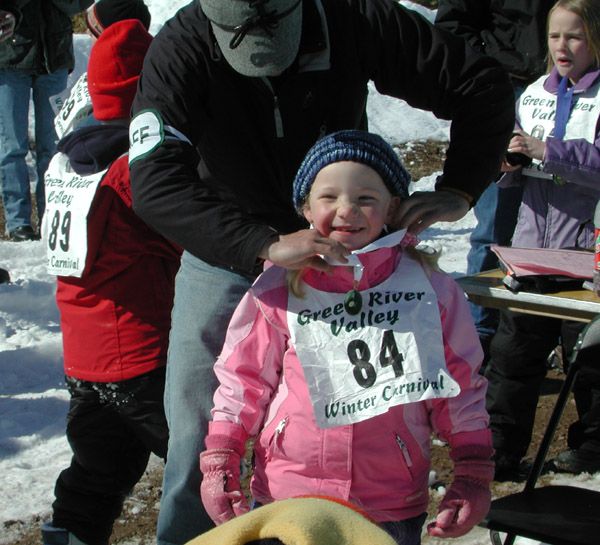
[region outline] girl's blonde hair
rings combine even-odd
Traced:
[[[439,258],[439,252],[430,252],[422,251],[412,246],[406,246],[404,249],[408,255],[415,259],[426,269],[437,271],[440,271],[438,262]],[[287,278],[288,288],[295,297],[302,298],[304,297],[304,293],[302,277],[306,269],[300,269],[298,270],[289,270],[287,273]]]
[[[585,34],[589,49],[594,60],[594,68],[600,67],[600,0],[558,0],[550,10],[548,14],[546,29],[548,36],[549,30],[550,16],[558,7],[574,13],[582,19]],[[548,52],[547,63],[547,71],[550,72],[554,66],[552,59]]]

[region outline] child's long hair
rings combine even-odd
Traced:
[[[558,0],[550,10],[547,17],[546,31],[548,36],[550,16],[558,7],[572,12],[579,16],[582,20],[585,34],[589,49],[594,59],[594,68],[600,67],[600,0]],[[550,72],[554,66],[551,56],[548,53],[548,58],[547,71]]]

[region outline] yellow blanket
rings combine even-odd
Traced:
[[[277,538],[286,545],[395,545],[394,539],[382,529],[357,511],[338,502],[322,498],[305,497],[281,500],[255,509],[207,532],[189,541],[186,545],[244,545],[254,540],[270,538]]]

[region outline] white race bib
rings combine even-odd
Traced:
[[[47,248],[47,270],[50,275],[81,277],[85,266],[87,251],[87,217],[98,186],[107,170],[88,176],[81,176],[72,171],[67,156],[58,152],[51,161],[45,175],[46,206],[42,224],[42,238]]]
[[[60,108],[54,120],[55,128],[59,139],[77,127],[84,120],[88,119],[92,114],[92,104],[88,89],[87,80],[87,73],[83,73],[73,87],[67,99],[63,101],[62,97],[52,97],[55,101],[55,107]]]
[[[317,424],[321,429],[360,422],[384,413],[394,406],[435,398],[449,398],[459,394],[460,388],[447,371],[442,340],[441,322],[436,295],[421,266],[405,254],[395,272],[380,285],[360,292],[362,297],[362,309],[357,315],[348,314],[344,307],[345,294],[328,293],[304,285],[305,296],[301,299],[289,294],[287,319],[292,341],[305,375]],[[411,288],[399,290],[400,285]]]
[[[541,140],[545,141],[554,128],[556,118],[557,102],[557,96],[545,90],[543,85],[548,76],[544,75],[531,85],[527,89],[520,97],[517,106],[520,124],[524,131]],[[596,131],[597,121],[600,114],[600,96],[598,89],[600,82],[596,82],[592,87],[584,92],[575,94],[565,133],[564,140],[581,138],[593,143],[596,137]],[[529,176],[552,179],[552,175],[545,173],[541,171],[542,163],[539,159],[534,159],[531,166],[523,169],[523,174]]]

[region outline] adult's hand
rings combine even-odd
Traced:
[[[14,14],[5,10],[0,10],[0,42],[7,40],[13,35],[16,22]]]
[[[437,221],[457,221],[466,215],[469,209],[469,203],[467,199],[456,193],[444,190],[431,192],[413,192],[409,198],[401,202],[396,210],[391,225],[397,229],[406,228],[415,235],[419,233]]]
[[[278,240],[270,243],[263,248],[260,257],[284,268],[291,269],[298,269],[309,267],[323,271],[329,271],[332,267],[319,256],[323,255],[343,263],[347,261],[345,256],[350,253],[342,244],[330,238],[322,236],[315,229],[305,229],[286,235],[280,235]]]

